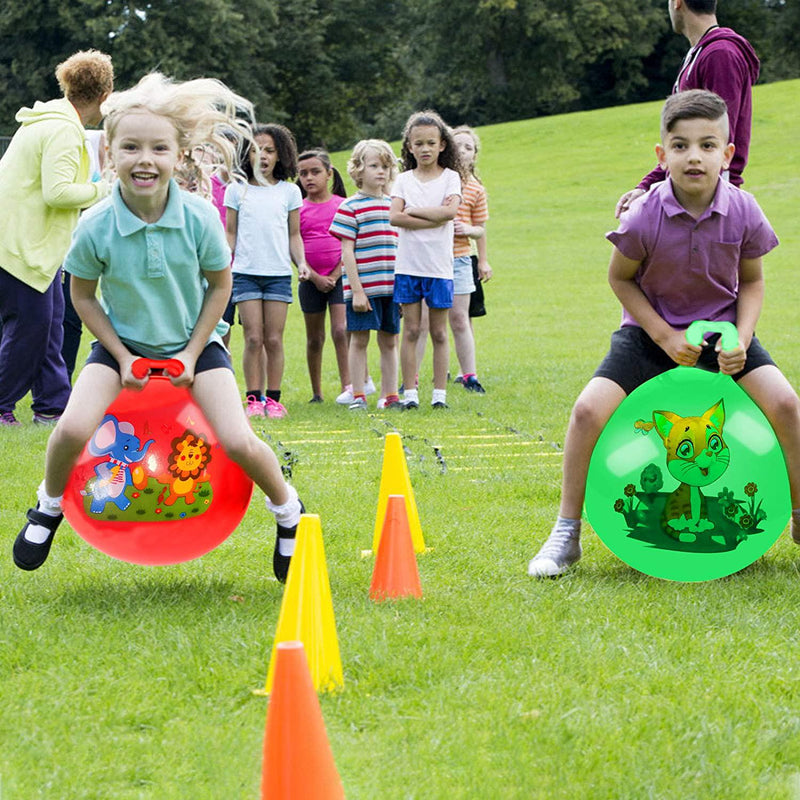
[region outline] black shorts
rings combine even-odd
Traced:
[[[230,357],[226,350],[219,343],[213,342],[205,347],[197,360],[194,370],[195,374],[213,369],[222,368],[233,369]],[[91,350],[86,360],[86,364],[95,363],[102,364],[110,367],[119,373],[119,364],[106,348],[97,341],[93,341]],[[131,350],[134,355],[140,356],[141,354]]]
[[[486,310],[484,302],[484,294],[483,285],[479,278],[478,265],[478,259],[475,255],[471,256],[473,276],[475,287],[474,291],[470,294],[470,301],[468,313],[469,317],[477,317],[486,315]]]
[[[344,305],[343,285],[341,276],[337,281],[333,289],[329,292],[322,292],[310,281],[303,281],[298,283],[298,295],[301,308],[303,312],[308,314],[323,313],[327,309],[328,305]]]
[[[614,331],[611,337],[611,345],[609,351],[595,372],[593,377],[603,377],[614,381],[628,394],[650,379],[677,366],[675,362],[658,346],[642,328],[635,326],[626,326]],[[745,366],[740,372],[731,377],[737,381],[756,368],[766,365],[776,365],[769,354],[754,335],[747,350]],[[721,334],[713,334],[706,339],[706,345],[699,357],[697,366],[712,372],[719,372],[717,356],[714,348]]]

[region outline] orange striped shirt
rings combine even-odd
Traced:
[[[483,226],[489,217],[487,200],[485,188],[476,178],[472,177],[462,188],[462,200],[455,218],[471,226]],[[454,236],[453,251],[454,257],[470,256],[472,241],[468,236]]]

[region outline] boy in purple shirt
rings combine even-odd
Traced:
[[[754,334],[763,299],[762,257],[779,243],[753,196],[720,179],[735,151],[729,137],[726,104],[719,96],[701,89],[673,94],[664,105],[657,156],[669,177],[636,201],[620,222],[618,230],[607,235],[614,246],[609,268],[609,283],[623,306],[622,326],[612,335],[610,350],[574,405],[566,435],[559,516],[545,544],[529,564],[528,573],[533,577],[558,576],[581,557],[580,527],[588,467],[593,448],[608,419],[629,393],[646,381],[677,365],[695,366],[731,375],[764,413],[774,429],[785,455],[792,498],[792,536],[800,544],[800,399]],[[740,343],[735,350],[722,351],[716,334],[704,348],[687,343],[685,328],[696,319],[734,322]]]
[[[747,163],[752,123],[752,87],[757,81],[760,65],[757,55],[749,42],[730,28],[719,26],[716,16],[716,0],[669,0],[669,14],[673,30],[687,38],[691,46],[685,58],[673,87],[673,93],[694,89],[703,89],[716,93],[726,102],[729,122],[729,138],[736,147],[729,166],[729,181],[738,187],[743,184],[742,174]],[[635,189],[625,193],[617,203],[616,216],[627,210],[634,199],[644,193],[654,184],[666,180],[662,165],[658,165],[643,178]]]

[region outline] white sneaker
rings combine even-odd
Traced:
[[[376,388],[372,378],[368,376],[368,379],[364,387],[364,392],[366,396],[369,396],[376,393]]]
[[[336,403],[342,405],[349,405],[354,401],[354,396],[352,390],[352,385],[347,385],[342,393],[338,395],[336,399]]]
[[[528,575],[532,577],[554,577],[562,574],[581,558],[582,552],[580,541],[580,534],[562,527],[554,526],[547,540],[528,565]]]

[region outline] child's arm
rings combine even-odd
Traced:
[[[730,351],[722,351],[719,342],[717,346],[719,368],[723,374],[734,375],[743,369],[746,359],[746,353],[753,336],[763,303],[764,287],[762,257],[751,259],[741,259],[739,271],[739,289],[737,299],[737,319],[736,324],[740,346]]]
[[[634,279],[641,262],[629,259],[614,246],[609,267],[608,279],[612,289],[624,307],[655,342],[675,363],[686,366],[694,366],[703,348],[688,343],[683,332],[672,327],[657,313]]]
[[[297,267],[299,280],[304,281],[309,279],[311,271],[305,260],[305,255],[304,246],[300,230],[300,217],[298,208],[289,212],[288,222],[289,226],[289,246],[291,259]]]
[[[235,249],[238,230],[238,210],[228,207],[226,210],[226,238],[232,254],[235,253]]]
[[[476,240],[476,244],[478,260],[478,271],[479,279],[483,282],[490,280],[493,274],[491,267],[488,262],[487,247],[485,233],[485,229],[481,228],[483,235]]]
[[[405,210],[405,202],[402,198],[396,197],[392,197],[389,215],[390,224],[397,227],[414,230],[425,229],[430,229],[438,227],[444,223],[438,222],[433,222],[424,218],[412,215]]]
[[[71,281],[70,287],[73,306],[87,328],[115,359],[119,363],[122,387],[136,390],[143,388],[148,378],[138,379],[133,376],[131,366],[136,359],[120,339],[112,325],[108,316],[97,298],[97,280],[87,280],[73,275],[69,277]]]
[[[194,379],[195,364],[220,320],[227,306],[232,287],[232,274],[230,266],[220,270],[202,270],[203,277],[207,280],[207,286],[198,318],[186,347],[172,357],[181,361],[184,365],[184,372],[176,378],[170,378],[175,386],[190,386]]]
[[[459,219],[455,219],[454,224],[454,234],[458,236],[463,236],[477,240],[481,239],[485,234],[485,228],[480,225],[470,225]]]
[[[445,224],[456,217],[461,200],[460,195],[449,195],[445,200],[441,206],[428,207],[408,208],[407,213],[412,216],[427,220],[435,223],[438,225]]]
[[[364,312],[372,310],[369,300],[363,289],[358,272],[355,256],[355,240],[342,238],[342,263],[344,268],[353,293],[352,304],[353,302],[353,310],[357,312]]]

